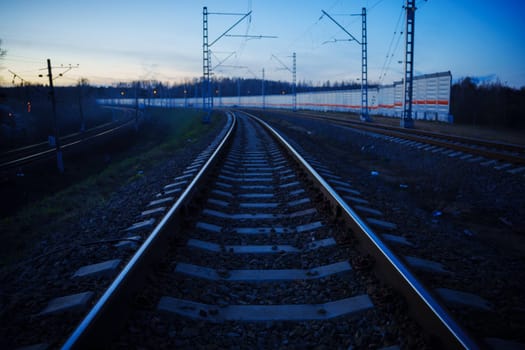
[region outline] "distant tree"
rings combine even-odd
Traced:
[[[0,38],[0,60],[1,60],[6,56],[7,52],[8,51],[2,48],[2,41]],[[0,79],[0,83],[2,81],[1,77]],[[0,66],[1,68],[1,64]]]
[[[452,86],[451,97],[451,113],[454,115],[456,122],[465,124],[495,126],[515,128],[525,128],[525,88],[519,90],[503,85],[498,81],[494,83],[484,83],[478,85],[474,79],[467,77]]]
[[[0,58],[2,58],[6,56],[7,52],[7,50],[3,49],[2,46],[2,41],[0,38]]]

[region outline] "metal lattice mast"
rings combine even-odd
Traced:
[[[203,82],[202,86],[203,106],[204,111],[207,111],[204,122],[210,122],[211,113],[213,106],[213,95],[211,89],[211,82],[210,80],[212,68],[211,61],[211,53],[210,48],[223,37],[228,36],[234,36],[232,35],[228,35],[229,32],[245,19],[251,15],[252,10],[245,14],[231,13],[208,13],[207,7],[203,7]],[[208,43],[208,14],[217,15],[226,15],[243,16],[238,20],[223,33],[210,43]],[[243,35],[239,36],[235,35],[237,37],[251,37],[253,36]],[[258,38],[262,38],[266,36],[258,36]],[[224,60],[218,64],[218,65],[222,64]]]
[[[366,8],[363,8],[361,14],[355,14],[355,16],[362,16],[362,40],[360,41],[358,40],[339,23],[331,16],[325,11],[321,10],[324,16],[326,16],[347,34],[351,38],[347,41],[354,41],[361,45],[362,49],[362,66],[361,89],[361,120],[365,121],[369,121],[368,106],[368,95],[367,72],[367,51],[366,16]]]
[[[365,121],[369,121],[368,102],[368,91],[367,68],[367,37],[366,14],[366,8],[362,7],[362,38],[361,42],[362,50],[362,64],[361,87],[361,120]]]
[[[283,62],[276,56],[272,54],[271,58],[275,59],[283,68],[281,69],[284,69],[292,73],[292,89],[291,93],[292,99],[292,105],[293,111],[296,111],[297,107],[297,103],[296,84],[296,54],[294,51],[291,57],[293,58],[292,65],[292,69],[291,69]]]
[[[202,94],[203,100],[202,107],[204,111],[208,112],[208,118],[211,111],[211,107],[210,84],[210,69],[211,65],[210,58],[210,54],[208,42],[208,14],[207,7],[203,7],[203,71]]]
[[[413,71],[414,49],[414,35],[415,5],[415,0],[406,0],[406,16],[405,39],[405,52],[404,69],[405,75],[404,79],[403,100],[403,113],[401,122],[401,126],[407,128],[413,127],[412,108],[413,86]]]
[[[296,54],[297,53],[293,52],[293,70],[292,74],[293,76],[292,89],[292,93],[293,111],[296,111],[297,109],[297,103],[296,84]]]

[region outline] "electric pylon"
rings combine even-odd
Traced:
[[[367,68],[367,37],[366,14],[366,8],[362,8],[362,38],[361,43],[362,53],[362,57],[361,64],[362,62],[361,87],[361,121],[369,121],[368,102],[368,91]]]
[[[212,97],[210,91],[210,69],[211,65],[210,58],[210,52],[208,42],[208,14],[207,7],[203,7],[203,72],[202,95],[203,99],[202,106],[203,109],[206,114],[204,118],[203,122],[207,123],[210,121],[210,117],[212,106]]]
[[[414,49],[414,24],[416,7],[415,6],[415,0],[406,0],[406,7],[405,5],[406,13],[405,38],[405,49],[404,72],[403,101],[403,113],[401,122],[401,126],[407,128],[412,128],[414,124],[412,116],[413,81],[413,71]]]
[[[297,104],[296,83],[296,54],[297,53],[293,52],[292,57],[292,69],[291,69],[283,62],[276,56],[272,54],[271,58],[275,58],[282,66],[283,67],[282,69],[288,70],[292,75],[292,101],[293,111],[297,111]]]
[[[324,10],[321,10],[323,14],[327,16],[331,20],[345,32],[351,38],[347,41],[354,41],[361,45],[362,58],[361,61],[362,65],[361,66],[362,70],[361,81],[361,117],[360,117],[362,121],[370,121],[368,110],[368,94],[367,71],[367,42],[366,19],[366,8],[362,8],[362,13],[356,16],[362,16],[362,40],[360,41],[358,40],[348,31]]]

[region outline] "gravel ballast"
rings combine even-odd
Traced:
[[[345,127],[332,125],[324,122],[292,116],[288,113],[268,112],[255,112],[277,129],[304,154],[319,161],[337,175],[352,182],[353,188],[361,192],[361,197],[369,202],[368,206],[385,213],[381,219],[394,223],[398,227],[392,232],[378,232],[398,235],[407,240],[411,245],[392,244],[393,249],[400,255],[426,259],[442,264],[449,274],[416,272],[420,279],[431,288],[447,288],[472,293],[487,300],[495,308],[490,312],[453,307],[452,311],[462,324],[480,338],[490,337],[509,339],[525,343],[525,257],[525,182],[522,175],[517,175],[465,160],[406,146]]]
[[[50,217],[49,225],[26,228],[33,235],[38,232],[37,239],[29,256],[0,270],[0,348],[9,349],[43,343],[55,348],[61,344],[79,322],[86,308],[50,316],[39,315],[50,301],[56,298],[89,291],[93,292],[93,297],[86,307],[93,304],[109,284],[115,275],[125,264],[150,231],[151,224],[137,230],[125,231],[135,223],[150,220],[140,215],[162,190],[164,186],[172,182],[174,177],[183,175],[183,171],[216,137],[224,126],[226,118],[221,117],[220,122],[199,138],[185,140],[182,146],[169,157],[147,169],[140,169],[131,179],[127,178],[122,179],[122,185],[109,195],[105,201],[93,207],[79,202],[77,208],[72,208],[71,212],[57,213],[63,217],[57,218]],[[71,278],[80,267],[120,258],[118,268],[111,273]],[[157,212],[153,222],[158,222],[161,212]],[[61,225],[52,225],[54,220],[60,220]]]

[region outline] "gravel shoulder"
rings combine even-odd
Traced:
[[[76,279],[71,278],[74,272],[82,266],[111,259],[122,259],[118,268],[122,268],[137,246],[131,245],[127,248],[115,248],[114,243],[126,235],[124,230],[139,220],[141,212],[157,193],[176,176],[180,175],[185,167],[212,142],[225,124],[226,118],[219,117],[200,134],[184,139],[169,156],[157,159],[147,167],[137,169],[135,164],[129,164],[129,169],[111,181],[113,188],[98,188],[96,180],[88,183],[89,187],[82,186],[69,192],[77,195],[76,200],[60,212],[50,211],[47,222],[40,222],[38,226],[31,226],[16,216],[2,220],[1,230],[14,230],[31,238],[31,247],[19,260],[0,267],[0,347],[7,349],[44,342],[54,347],[59,346],[59,335],[68,334],[79,321],[79,313],[69,314],[70,320],[66,325],[61,317],[44,318],[38,315],[50,300],[57,297],[90,290],[95,292],[95,300],[110,282],[110,276]],[[82,200],[82,192],[87,191],[104,192],[93,195],[97,200]],[[139,232],[142,241],[148,232]],[[45,206],[38,211],[47,210]]]

